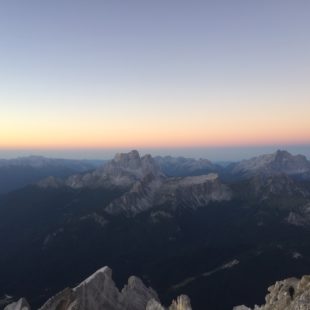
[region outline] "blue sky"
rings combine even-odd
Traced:
[[[309,93],[310,71],[310,2],[305,0],[289,1],[285,0],[251,1],[246,0],[224,1],[67,1],[12,0],[0,2],[0,146],[3,150],[18,149],[113,148],[182,148],[275,145],[310,144],[310,97]]]

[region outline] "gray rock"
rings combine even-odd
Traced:
[[[168,204],[173,207],[176,206],[182,206],[194,209],[208,205],[212,201],[227,201],[231,199],[232,193],[229,187],[224,184],[222,184],[217,174],[211,172],[210,174],[197,176],[172,178],[167,179],[160,189],[156,201],[158,205],[163,204]]]
[[[146,155],[141,158],[137,151],[134,150],[128,153],[120,153],[115,155],[114,159],[107,163],[102,167],[90,173],[74,175],[68,178],[65,182],[66,185],[72,188],[96,188],[105,187],[109,188],[114,187],[122,187],[129,190],[136,182],[144,179],[147,175],[151,175],[157,178],[164,176],[159,167],[150,155]]]
[[[147,310],[165,310],[165,309],[159,302],[154,299],[151,299],[148,303],[146,309]]]
[[[310,276],[303,276],[300,280],[296,278],[291,278],[280,281],[268,288],[269,294],[265,297],[266,302],[265,305],[260,306],[255,306],[253,310],[310,310]],[[242,306],[234,307],[234,310],[252,309]]]
[[[192,310],[189,297],[185,295],[180,295],[177,299],[172,301],[172,303],[168,309],[169,310]],[[165,310],[165,308],[157,301],[153,299],[151,299],[148,303],[146,309],[147,310]]]
[[[23,298],[20,299],[16,302],[10,304],[5,307],[4,310],[29,310],[31,309],[27,301]]]
[[[99,270],[82,282],[76,287],[72,289],[68,288],[64,290],[47,301],[39,310],[111,310],[144,310],[149,300],[153,299],[158,301],[158,297],[155,291],[150,288],[147,288],[139,278],[134,277],[130,277],[126,286],[120,292],[112,279],[112,269],[105,267]]]
[[[252,309],[243,305],[239,306],[237,306],[232,309],[234,310],[250,310]]]
[[[158,156],[154,158],[154,159],[158,164],[162,170],[166,175],[173,176],[181,176],[196,175],[200,175],[218,171],[218,167],[208,160],[200,158],[200,159],[177,157],[166,156],[164,157]]]
[[[212,201],[217,201],[230,200],[231,196],[231,190],[225,185],[221,183],[216,173],[210,173],[206,175],[179,177],[166,177],[150,154],[141,157],[137,151],[130,151],[132,152],[116,154],[113,160],[107,163],[103,166],[89,173],[72,175],[64,181],[51,177],[41,181],[37,185],[44,188],[56,188],[64,186],[70,187],[74,189],[85,188],[106,188],[108,189],[117,188],[122,190],[124,193],[104,207],[104,211],[112,215],[122,214],[130,217],[164,204],[169,203],[173,208],[178,205],[194,208],[205,206]],[[103,226],[107,223],[103,221],[98,222],[96,216],[95,220]],[[200,162],[203,166],[211,163],[207,162],[202,163]]]
[[[170,307],[169,306],[169,310],[192,310],[189,297],[185,295],[182,295],[178,297],[177,300],[173,300],[173,301]]]
[[[256,174],[262,174],[268,176],[280,173],[284,173],[288,175],[299,175],[309,179],[310,167],[310,163],[305,156],[301,155],[293,155],[285,151],[279,150],[272,154],[267,154],[259,156],[246,160],[240,162],[233,165],[232,173],[236,175],[241,175],[245,177],[252,176]]]
[[[151,288],[146,287],[139,278],[132,276],[128,279],[128,282],[120,292],[112,279],[112,270],[108,267],[103,267],[97,271],[74,288],[67,288],[50,298],[39,310],[166,310],[160,303],[157,293]],[[191,310],[189,297],[182,295],[170,306],[169,310]],[[12,303],[3,310],[31,310],[30,306],[23,297],[17,302]]]
[[[146,287],[142,281],[138,278],[134,276],[131,276],[128,280],[128,284],[123,288],[121,292],[121,296],[122,304],[124,305],[124,309],[136,310],[145,309],[147,304],[150,300],[154,300],[159,301],[159,299],[157,293],[151,288],[146,288]]]

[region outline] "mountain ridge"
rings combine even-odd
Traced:
[[[172,301],[171,305],[167,308],[162,305],[156,292],[151,288],[146,286],[139,278],[132,276],[129,278],[127,284],[119,291],[112,278],[112,270],[106,266],[98,270],[73,288],[66,288],[48,299],[38,310],[138,310],[192,310],[191,303],[189,297],[185,295],[181,295]],[[255,305],[254,310],[308,310],[310,307],[310,276],[304,276],[300,279],[294,278],[288,278],[277,282],[268,288],[268,293],[265,298],[265,304],[259,306]],[[3,310],[32,310],[25,297],[6,306]],[[236,306],[231,310],[252,310],[252,309],[244,305]],[[205,309],[210,309],[206,304]]]
[[[0,197],[0,242],[5,249],[0,257],[0,295],[21,296],[26,295],[34,306],[40,306],[44,301],[65,286],[75,286],[79,277],[83,278],[93,270],[103,265],[110,265],[115,271],[116,284],[123,283],[129,272],[137,275],[147,283],[152,283],[165,304],[184,292],[192,297],[195,309],[203,309],[204,302],[221,310],[242,303],[262,302],[264,288],[278,279],[305,274],[309,267],[308,258],[310,254],[307,237],[310,226],[310,183],[290,175],[275,173],[266,176],[258,174],[245,179],[225,180],[220,172],[191,176],[166,176],[151,158],[146,157],[143,164],[137,153],[117,155],[108,172],[104,173],[104,166],[90,172],[78,174],[79,178],[94,172],[95,178],[86,186],[89,179],[83,180],[81,187],[71,187],[64,184],[66,180],[56,184],[47,179],[47,186],[30,186]],[[223,298],[220,302],[212,297],[220,293],[218,289],[222,282],[234,293],[222,292]],[[233,268],[217,269],[236,259],[239,263]],[[276,263],[280,258],[283,268],[269,268],[269,262]],[[245,282],[243,289],[235,287],[236,279]],[[182,283],[187,279],[195,279],[185,283],[181,292],[175,284]],[[260,275],[257,283],[250,282],[257,270]],[[198,294],[204,287],[210,294],[206,296]],[[248,280],[244,275],[252,275]],[[165,274],[164,280],[159,274]]]
[[[275,174],[284,173],[288,175],[298,176],[308,178],[310,177],[310,161],[303,155],[293,155],[286,151],[282,150],[277,150],[275,153],[262,155],[241,161],[237,163],[233,164],[229,166],[230,173],[234,175],[239,175],[242,177],[248,177],[257,174],[268,176]]]

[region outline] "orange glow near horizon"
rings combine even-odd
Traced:
[[[33,1],[22,1],[28,4],[18,12],[14,1],[6,1],[0,12],[4,15],[0,20],[2,34],[0,84],[0,149],[19,149],[144,148],[225,147],[303,144],[310,144],[310,78],[309,1],[289,1],[279,9],[278,1],[266,1],[268,7],[261,1],[226,1],[225,9],[215,1],[197,1],[194,6],[189,0],[179,5],[179,1],[163,1],[165,7],[158,1],[145,1],[144,5],[135,0],[129,5],[124,1],[94,1],[91,6],[87,1],[79,1],[73,10],[69,2],[60,10],[53,1],[45,1],[39,6]]]
[[[66,106],[53,107],[17,113],[15,109],[4,114],[0,115],[0,148],[4,149],[23,148],[46,149],[99,148],[190,147],[204,147],[247,146],[281,144],[310,144],[310,106],[304,101],[292,109],[292,103],[282,106],[278,103],[264,105],[256,103],[250,106],[245,103],[233,104],[217,100],[217,104],[193,103],[181,102],[177,104],[150,106],[138,105],[124,111],[111,107],[108,111],[105,107],[89,110],[87,106],[69,110]]]
[[[282,127],[275,128],[271,127],[249,127],[233,126],[223,129],[216,128],[206,125],[204,129],[199,126],[192,128],[185,125],[180,128],[169,128],[165,127],[153,128],[104,128],[99,133],[91,130],[81,130],[73,132],[60,128],[50,130],[44,129],[33,131],[29,129],[18,130],[17,128],[9,131],[4,135],[2,130],[0,137],[0,148],[6,148],[10,149],[17,148],[65,149],[84,148],[116,148],[159,147],[212,147],[233,146],[256,145],[266,145],[282,143],[289,144],[306,144],[310,143],[310,135],[306,128],[290,128],[286,129]]]

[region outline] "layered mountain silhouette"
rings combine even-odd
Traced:
[[[2,252],[0,259],[0,303],[7,303],[10,295],[14,298],[24,296],[35,309],[42,306],[47,299],[66,287],[76,287],[81,280],[102,266],[109,265],[115,270],[114,278],[117,286],[122,287],[131,273],[139,276],[146,285],[154,288],[163,304],[169,305],[173,299],[184,293],[190,297],[194,309],[201,310],[207,305],[212,309],[229,309],[238,304],[263,304],[266,287],[280,279],[307,274],[309,268],[310,247],[307,239],[310,227],[310,185],[308,174],[309,161],[302,156],[295,156],[283,151],[256,157],[247,163],[241,162],[223,168],[202,160],[163,158],[153,158],[149,155],[141,156],[136,150],[128,153],[117,154],[113,160],[93,169],[61,177],[54,175],[42,179],[38,182],[0,196],[0,241]],[[244,285],[236,286],[237,281]]]
[[[40,156],[29,156],[27,157],[22,157],[14,159],[0,159],[0,194],[6,193],[36,182],[48,176],[54,176],[60,178],[65,178],[75,173],[83,172],[95,169],[95,168],[104,163],[102,161],[80,160],[54,159],[47,158]]]

